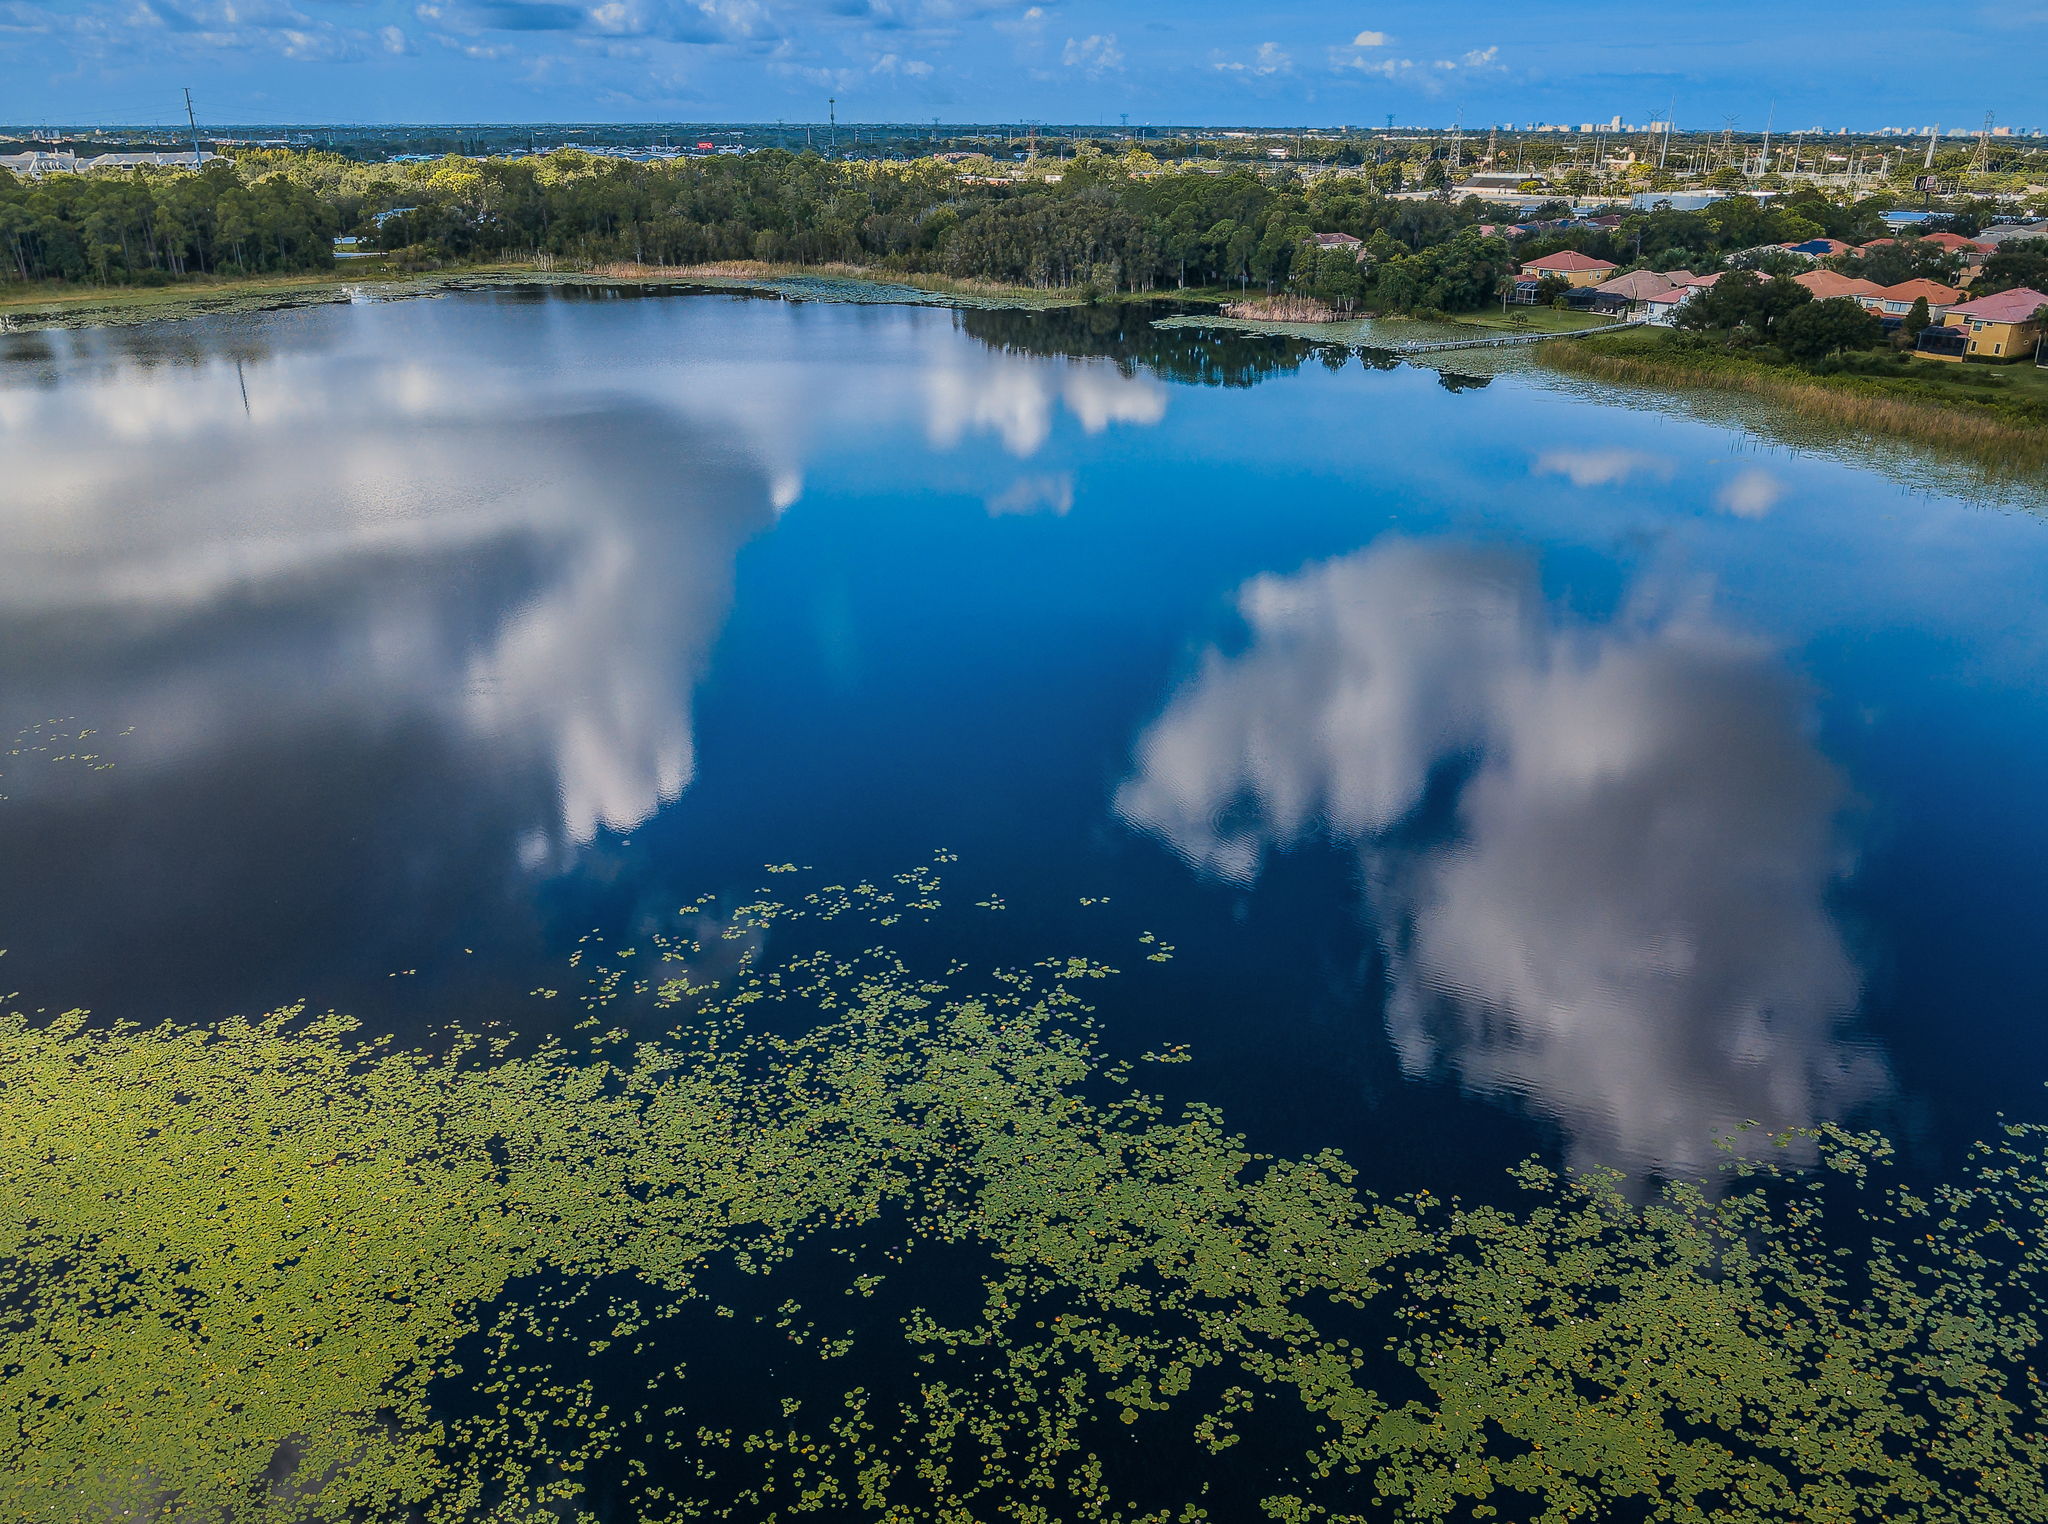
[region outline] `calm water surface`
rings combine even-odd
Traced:
[[[887,874],[948,847],[961,900],[1000,896],[962,952],[992,964],[1164,937],[1176,959],[1102,1007],[1112,1044],[1192,1043],[1175,1084],[1219,1103],[1266,1148],[1345,1147],[1375,1185],[1483,1189],[1527,1152],[1654,1173],[1694,1170],[1733,1123],[1884,1122],[1936,1161],[2006,1112],[2048,1114],[2038,955],[2048,903],[2048,519],[1770,448],[1734,429],[1601,404],[1510,374],[1476,388],[1277,341],[1152,331],[1137,317],[845,307],[678,295],[481,295],[0,340],[0,726],[25,735],[0,777],[0,935],[8,984],[31,1006],[196,1023],[304,999],[403,1035],[517,1007],[527,1027],[556,1019],[525,992],[552,981],[584,933],[631,934],[703,891],[737,905],[782,861],[843,877]]]

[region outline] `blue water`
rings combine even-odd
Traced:
[[[409,1036],[451,1017],[570,1023],[581,1010],[529,1000],[588,931],[631,936],[702,892],[737,905],[782,861],[851,880],[953,853],[952,898],[1002,897],[948,948],[987,964],[1104,948],[1143,973],[1103,997],[1112,1045],[1192,1044],[1174,1086],[1219,1103],[1266,1148],[1345,1147],[1375,1185],[1481,1189],[1527,1152],[1646,1173],[1695,1172],[1734,1124],[1881,1123],[1934,1163],[2008,1114],[2048,1115],[2038,952],[2048,915],[2048,518],[1934,485],[1952,475],[1793,453],[1727,424],[1566,390],[1530,371],[1471,387],[1293,342],[1151,330],[1142,314],[993,314],[720,297],[522,292],[343,306],[149,328],[0,338],[0,735],[26,735],[0,770],[0,974],[25,1006],[197,1023],[303,1000]],[[1172,963],[1145,965],[1145,931],[1174,945]]]

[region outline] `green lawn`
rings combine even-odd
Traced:
[[[1505,314],[1496,306],[1474,312],[1457,314],[1455,322],[1507,332],[1568,332],[1611,326],[1620,320],[1610,316],[1532,306],[1510,306]]]

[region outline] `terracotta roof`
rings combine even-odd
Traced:
[[[1688,272],[1669,272],[1669,277],[1682,286],[1704,288],[1712,288],[1721,278],[1725,271],[1718,271],[1704,275],[1693,275]]]
[[[1866,280],[1841,275],[1831,271],[1814,271],[1794,277],[1795,282],[1808,290],[1817,301],[1840,297],[1881,297],[1886,289]]]
[[[1311,233],[1309,241],[1323,247],[1345,247],[1362,245],[1362,240],[1352,235],[1340,232]]]
[[[1899,240],[1889,237],[1881,237],[1864,243],[1858,246],[1860,250],[1866,251],[1896,244]]]
[[[1672,289],[1674,283],[1664,275],[1646,270],[1638,270],[1612,278],[1592,288],[1597,293],[1622,297],[1632,301],[1641,301],[1659,293]]]
[[[1644,299],[1647,303],[1661,305],[1678,303],[1687,299],[1698,286],[1677,286],[1648,296]]]
[[[1619,268],[1614,262],[1598,259],[1575,250],[1564,250],[1533,260],[1527,261],[1521,266],[1525,270],[1555,271],[1562,272],[1604,270],[1611,270]]]
[[[2013,323],[2024,322],[2034,317],[2041,307],[2048,304],[2048,295],[2032,289],[2022,287],[1989,295],[1951,308],[1950,316],[1960,316],[1983,321]]]
[[[1969,250],[1991,252],[1996,246],[1979,243],[1975,240],[1953,233],[1942,232],[1925,235],[1921,242],[1934,244],[1949,250]]]
[[[1879,294],[1884,300],[1909,302],[1924,296],[1931,306],[1950,306],[1962,299],[1964,292],[1922,277],[1880,288]]]

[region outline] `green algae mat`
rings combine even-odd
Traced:
[[[198,1032],[7,1016],[0,1035],[0,1518],[11,1520],[1088,1520],[2015,1520],[2048,1518],[2038,1359],[2044,1204],[2041,1131],[2012,1127],[1941,1189],[1909,1189],[1881,1139],[1830,1131],[1730,1150],[1723,1177],[1641,1198],[1617,1177],[1523,1167],[1511,1207],[1361,1193],[1343,1157],[1259,1154],[1208,1106],[1168,1107],[1143,1081],[1178,1050],[1117,1060],[1089,1015],[1090,994],[1172,953],[1154,937],[1130,948],[1129,974],[1083,958],[1001,970],[913,966],[888,940],[940,910],[942,862],[884,881],[770,895],[721,917],[698,904],[640,947],[586,945],[550,1008],[582,1023],[560,1040],[486,1028],[409,1050],[365,1039],[349,1020],[295,1009]],[[833,920],[878,939],[866,952],[806,952]]]

